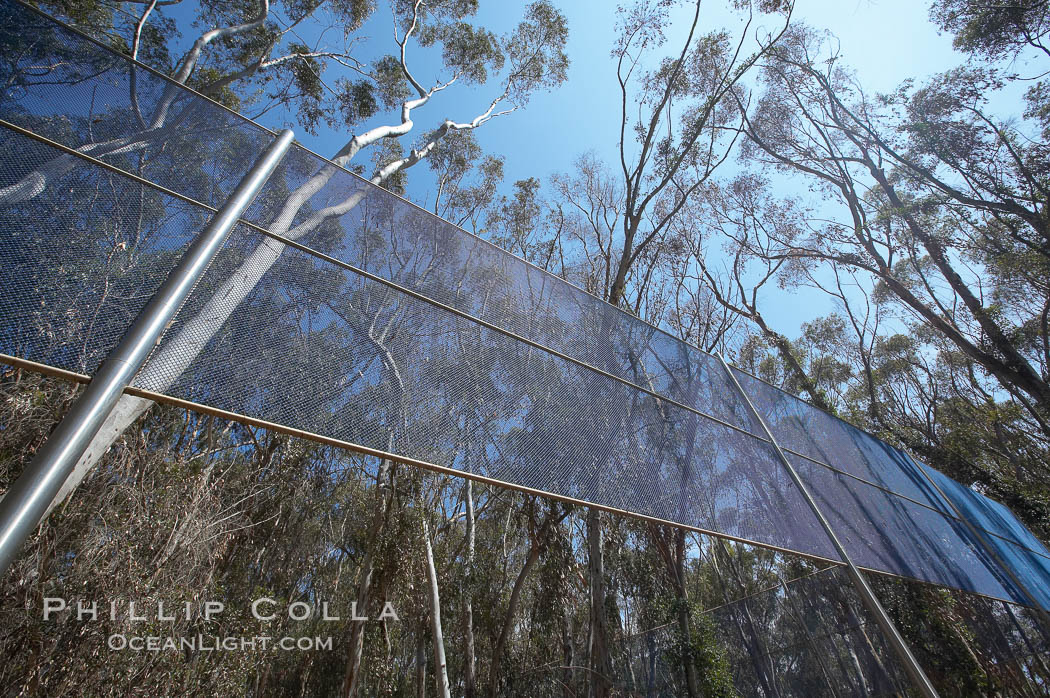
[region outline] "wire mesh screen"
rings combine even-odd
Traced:
[[[703,667],[725,666],[733,695],[767,697],[854,696],[908,696],[909,681],[839,567],[807,572],[785,583],[767,566],[771,559],[744,545],[718,551],[719,542],[705,552],[713,575],[709,578],[710,592],[726,600],[705,611],[698,610],[661,626],[642,629],[634,626],[638,618],[626,612],[625,640],[619,662],[619,689],[624,695],[677,696],[689,694],[688,679],[681,669],[687,629],[691,636],[690,651]],[[1012,637],[1009,647],[1020,652],[1009,657],[1015,662],[1029,653]],[[720,695],[719,686],[704,684],[698,692]],[[1029,677],[1017,677],[1015,687],[1030,683]]]
[[[996,565],[970,536],[960,521],[789,453],[788,458],[802,477],[852,558],[858,565],[893,572],[900,575],[1021,602],[1027,601],[1022,592],[1008,584]]]
[[[889,652],[873,620],[858,599],[841,568],[833,567],[748,593],[738,586],[737,597],[707,613],[715,622],[720,647],[731,660],[735,689],[744,696],[839,696],[908,695],[909,683],[894,655]],[[882,578],[875,588],[929,675],[945,695],[1045,695],[1050,675],[1047,640],[1028,608],[962,592],[949,592],[918,583]]]
[[[245,215],[245,219],[434,299],[545,345],[657,393],[699,409],[756,434],[762,433],[746,408],[736,398],[718,360],[548,274],[299,148],[292,152]],[[206,204],[219,205],[272,135],[264,130],[15,4],[0,4],[6,15],[0,40],[24,57],[8,67],[8,88],[0,99],[0,117]],[[41,74],[38,58],[57,55],[73,59],[55,63]],[[68,155],[47,166],[57,171],[71,162]]]
[[[268,131],[63,28],[47,18],[12,2],[0,2],[0,40],[6,60],[0,63],[0,77],[5,88],[0,94],[0,118],[213,207],[223,202],[261,150],[274,136]],[[53,178],[64,174],[75,159],[62,154],[38,166],[35,178],[18,181],[0,195],[4,199],[32,197]]]
[[[1037,695],[1040,688],[1045,693],[1050,680],[1050,666],[1047,662],[1050,652],[1045,633],[1041,632],[1037,621],[1028,610],[1008,603],[962,594],[950,594],[950,598],[967,638],[979,648],[978,654],[990,668],[989,673],[1000,681],[1022,686],[1027,683]]]
[[[936,487],[906,454],[866,433],[742,371],[732,370],[766,421],[778,443],[788,452],[788,457],[858,565],[1028,604],[1030,598],[1003,572],[1000,563],[1008,563],[1029,591],[1050,589],[1049,558],[1045,547],[1001,505],[926,467]],[[992,558],[956,515],[957,510],[993,545],[1000,560]],[[1040,590],[1037,600],[1045,606],[1050,595]]]
[[[1017,574],[1028,590],[1044,608],[1050,608],[1050,552],[1016,517],[1007,507],[961,484],[930,467],[918,464],[936,482],[939,489],[961,515],[977,528],[986,545],[991,547],[999,561]]]
[[[142,388],[435,465],[816,557],[837,559],[831,545],[720,361],[301,149],[292,149],[268,183],[177,319],[135,384]],[[10,61],[4,63],[0,118],[201,203],[195,206],[6,129],[0,200],[4,292],[0,301],[0,339],[4,353],[90,374],[140,309],[209,210],[223,200],[273,134],[15,4],[2,2],[0,36]],[[904,453],[738,371],[738,378],[861,565],[1002,598],[1022,599],[953,515],[954,511]],[[943,486],[975,524],[993,533],[1001,555],[1024,579],[1043,584],[1047,550],[997,504]],[[263,235],[260,227],[294,245]]]
[[[184,249],[211,212],[175,199],[126,178],[80,160],[71,160],[62,173],[51,178],[47,195],[0,204],[0,352],[79,373],[92,373],[118,341],[181,256]],[[14,184],[62,154],[57,150],[5,129],[0,129],[0,188]]]
[[[1050,556],[1046,548],[1016,517],[1007,507],[961,484],[928,466],[920,465],[936,483],[947,499],[968,519],[985,532],[1010,541],[1045,558]]]
[[[935,682],[941,695],[991,695],[1044,696],[1050,683],[1050,647],[1046,631],[1032,610],[1015,604],[896,578],[880,577],[872,581],[882,604],[900,628],[929,677]]]
[[[829,568],[824,570],[738,598],[708,612],[715,625],[719,642],[730,657],[735,689],[743,696],[798,696],[831,695],[840,696],[907,695],[908,680],[882,639],[881,633],[853,592],[841,569]]]
[[[768,424],[775,438],[782,448],[816,462],[831,466],[858,478],[931,507],[937,507],[940,501],[930,483],[914,469],[908,457],[891,446],[781,390],[735,368],[734,374]]]
[[[281,172],[316,172],[305,181],[295,178],[273,187],[248,211],[246,218],[272,232],[280,234],[407,289],[568,356],[647,390],[705,413],[754,434],[763,434],[750,412],[739,399],[717,359],[617,309],[587,293],[462,230],[299,149],[288,157],[294,163]],[[291,196],[272,196],[281,189],[291,192]],[[312,195],[303,203],[302,193]]]
[[[298,250],[285,249],[277,263],[267,263],[278,242],[243,229],[229,244],[135,383],[140,387],[435,464],[557,494],[824,557],[834,554],[817,521],[789,480],[770,444],[639,391],[635,388]],[[268,267],[261,275],[251,264],[260,257]],[[242,299],[243,279],[256,279]]]

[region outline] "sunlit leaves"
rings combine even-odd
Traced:
[[[504,66],[505,57],[500,48],[497,36],[493,33],[465,22],[455,22],[438,28],[433,35],[434,40],[441,42],[444,65],[454,74],[468,83],[484,83],[488,78],[490,70],[499,71]]]
[[[340,91],[338,97],[340,117],[345,124],[356,124],[375,115],[379,108],[375,93],[376,89],[374,83],[363,79],[354,81],[343,79],[338,82]]]
[[[412,94],[403,73],[399,59],[391,55],[387,55],[375,61],[372,67],[372,73],[379,99],[385,108],[390,108],[401,103]]]

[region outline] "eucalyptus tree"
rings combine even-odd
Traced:
[[[797,356],[797,349],[788,338],[773,328],[760,308],[760,293],[771,280],[783,287],[791,282],[789,258],[776,256],[780,240],[797,238],[804,216],[797,203],[787,199],[780,200],[770,194],[768,183],[753,175],[743,175],[726,184],[710,183],[698,205],[686,210],[693,215],[676,222],[675,228],[684,227],[678,236],[688,253],[682,266],[698,268],[697,285],[708,290],[718,306],[756,325],[764,340],[776,350],[790,377],[789,382],[808,395],[815,405],[829,412],[835,411]],[[712,235],[690,234],[693,227],[701,227],[720,240],[727,259],[724,274],[708,259]]]
[[[568,515],[570,510],[555,502],[551,502],[546,510],[542,502],[533,497],[529,497],[523,512],[526,516],[525,528],[528,533],[528,546],[524,561],[514,580],[507,603],[507,607],[498,637],[492,649],[488,696],[492,698],[501,695],[501,685],[504,678],[501,673],[501,663],[508,650],[524,589],[529,576],[537,562],[554,539],[556,530]],[[538,510],[542,510],[542,517],[538,516]]]
[[[551,206],[552,219],[557,221],[558,241],[560,251],[562,275],[579,285],[593,295],[606,298],[614,272],[616,231],[621,220],[623,200],[622,188],[607,166],[593,153],[586,153],[576,158],[571,172],[553,175],[551,182],[555,199]],[[567,261],[565,255],[565,247],[571,252]]]
[[[810,282],[835,300],[837,311],[804,324],[801,336],[794,342],[805,362],[805,369],[828,395],[834,395],[836,408],[844,417],[894,443],[901,444],[933,466],[1009,505],[1038,535],[1046,536],[1050,519],[1047,503],[1045,464],[1050,444],[1026,417],[1023,406],[1001,399],[973,364],[949,340],[922,323],[912,320],[901,326],[892,296],[866,290],[860,271],[832,267],[829,279],[811,278]]]
[[[757,108],[746,120],[746,153],[754,162],[807,178],[825,201],[838,207],[842,217],[812,221],[809,233],[775,238],[773,248],[751,250],[769,259],[787,259],[800,266],[835,265],[861,272],[912,316],[941,335],[997,382],[1026,411],[1036,428],[1050,435],[1046,308],[1050,302],[1050,291],[1045,284],[1048,255],[1041,139],[1026,139],[1019,131],[993,119],[985,106],[992,91],[1003,83],[985,68],[964,68],[934,78],[926,86],[877,99],[868,97],[833,55],[826,59],[822,36],[799,26],[769,57],[763,73],[768,87]]]
[[[504,156],[485,154],[471,131],[461,131],[441,140],[428,157],[428,163],[437,176],[437,185],[431,210],[455,225],[479,234],[487,209],[493,204],[499,184],[503,181]]]
[[[990,3],[979,0],[935,0],[931,3],[930,12],[931,18],[943,29],[954,35],[953,43],[956,48],[988,59],[1010,58],[1034,49],[1050,57],[1050,49],[1047,45],[1047,36],[1050,32],[1050,5],[1044,0],[1014,0],[1008,3]]]
[[[642,253],[665,233],[667,225],[732,152],[739,118],[734,102],[744,99],[744,77],[775,45],[788,26],[792,5],[788,2],[736,3],[748,11],[747,21],[735,39],[725,29],[699,35],[702,2],[686,3],[693,6],[688,32],[679,49],[649,68],[654,53],[665,44],[664,32],[669,21],[669,4],[642,2],[622,14],[618,43],[613,51],[621,97],[619,162],[623,178],[624,201],[618,257],[607,297],[615,306],[624,296],[627,274]],[[764,35],[751,36],[755,9],[782,14],[779,28]]]

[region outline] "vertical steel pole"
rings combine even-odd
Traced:
[[[0,575],[5,574],[53,500],[126,388],[143,365],[164,331],[225,241],[236,222],[280,162],[295,137],[291,130],[285,130],[266,148],[234,190],[229,198],[196,237],[179,262],[92,378],[91,382],[0,502]]]
[[[915,686],[924,698],[938,698],[938,694],[926,674],[884,609],[861,572],[855,565],[835,533],[832,527],[817,505],[807,487],[780,447],[762,415],[758,412],[747,393],[743,389],[724,357],[719,353],[719,358],[730,379],[762,427],[784,466],[818,520],[821,524],[847,569],[848,574],[865,606],[874,617],[885,638],[900,660]]]
[[[988,555],[1016,587],[1030,600],[1032,607],[1040,621],[1041,633],[1050,641],[1050,615],[1030,589],[1018,576],[1015,572],[997,552],[994,547],[984,534],[972,523],[946,494],[927,471],[909,455],[905,454],[916,469],[924,475],[926,479],[943,500],[950,506],[955,515],[959,519]]]

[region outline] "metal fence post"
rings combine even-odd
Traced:
[[[848,574],[865,606],[874,617],[888,642],[898,657],[915,686],[925,698],[938,698],[938,694],[926,674],[884,609],[863,575],[856,566],[839,540],[832,527],[817,505],[807,487],[780,447],[768,425],[740,384],[732,370],[722,355],[717,354],[728,376],[762,427],[784,466],[828,536],[847,569]]]
[[[164,331],[225,241],[244,210],[249,206],[288,150],[294,137],[293,131],[284,130],[262,153],[228,198],[190,245],[181,259],[92,378],[91,382],[0,502],[0,575],[5,574],[82,455],[127,387],[146,360]]]

